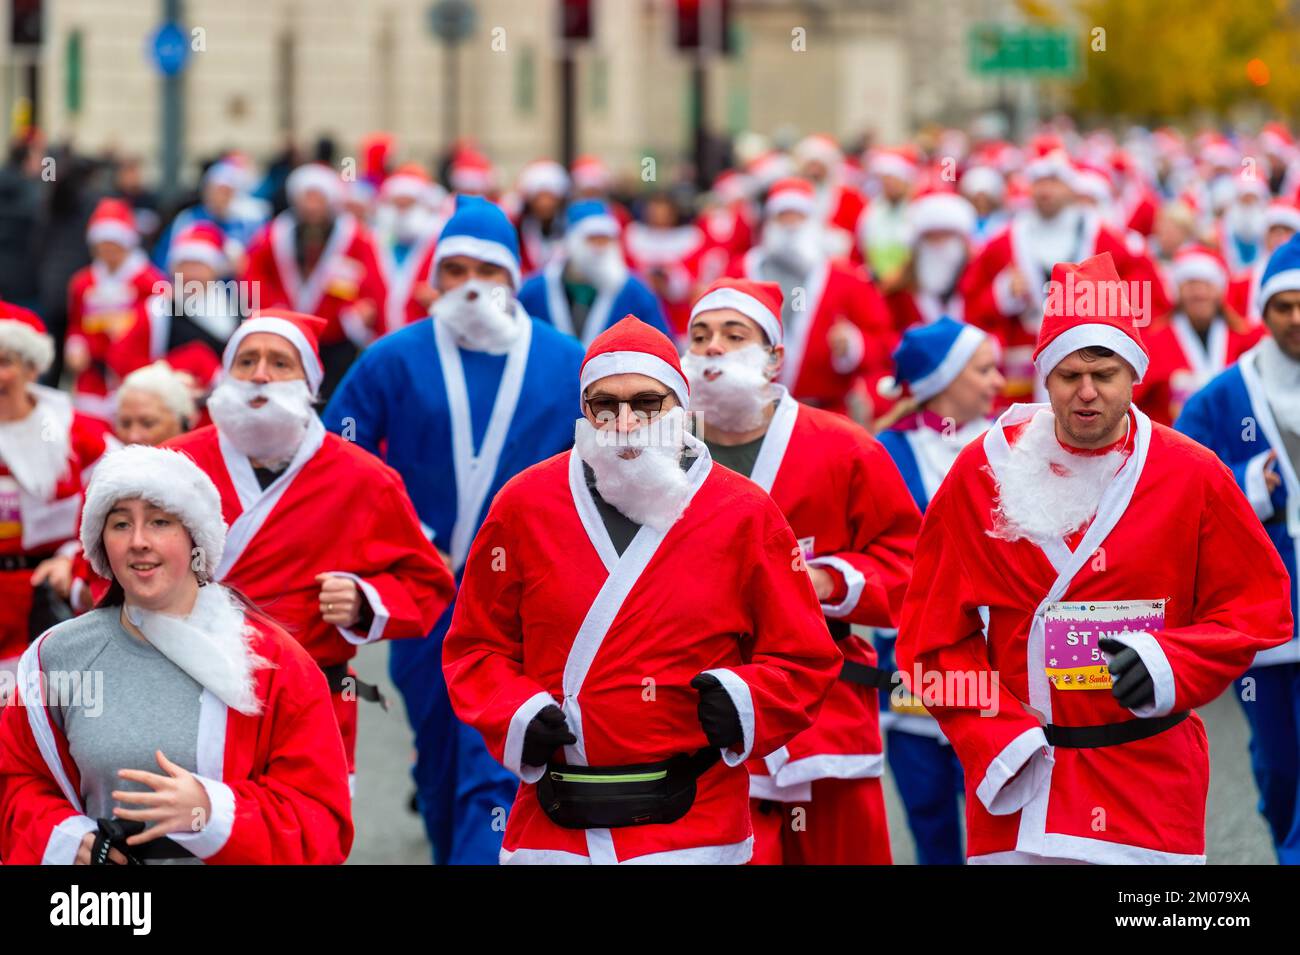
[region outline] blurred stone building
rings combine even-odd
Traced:
[[[183,149],[187,177],[195,174],[193,161],[235,146],[261,159],[292,139],[307,147],[320,135],[332,136],[345,156],[367,132],[388,131],[396,138],[399,158],[430,162],[453,132],[474,138],[509,175],[532,157],[562,154],[560,0],[474,0],[473,32],[450,58],[431,28],[433,0],[180,0],[192,52],[182,75]],[[821,130],[850,143],[869,133],[882,142],[898,141],[927,120],[959,121],[993,104],[997,89],[965,72],[965,36],[970,22],[1014,18],[1014,0],[731,0],[732,54],[707,61],[706,125],[722,136],[749,130],[780,139]],[[148,53],[149,38],[162,20],[164,0],[11,0],[0,34],[0,75],[9,128],[33,118],[55,141],[70,137],[84,149],[116,148],[158,162],[163,81]],[[617,168],[633,172],[644,155],[670,161],[689,153],[693,126],[692,55],[676,48],[676,0],[590,0],[593,38],[571,44],[576,149],[601,155]],[[19,19],[37,10],[39,42],[22,42]]]

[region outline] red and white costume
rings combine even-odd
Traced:
[[[968,858],[974,862],[1202,863],[1205,859],[1205,809],[1209,768],[1205,730],[1195,713],[1151,736],[1101,746],[1049,745],[1048,732],[1103,725],[1129,727],[1134,718],[1160,718],[1208,704],[1248,667],[1257,651],[1285,642],[1292,635],[1287,574],[1228,470],[1200,445],[1131,409],[1123,463],[1104,489],[1095,517],[1072,536],[1039,545],[1028,539],[990,536],[1013,449],[1046,405],[1018,404],[1006,411],[982,440],[965,448],[931,502],[917,548],[914,582],[905,599],[898,648],[899,665],[910,688],[937,718],[966,770]],[[1155,685],[1151,702],[1127,711],[1104,686],[1083,688],[1047,671],[1059,663],[1046,653],[1050,618],[1068,602],[1087,611],[1109,601],[1160,607],[1161,623],[1126,626],[1114,638],[1137,652]],[[1074,350],[1091,345],[1111,347],[1142,376],[1147,362],[1129,314],[1076,320],[1048,314],[1036,359],[1043,374]],[[1080,267],[1080,274],[1115,273],[1091,260]]]
[[[582,461],[574,451],[555,456],[517,475],[498,494],[471,548],[444,653],[444,672],[456,714],[481,731],[492,754],[524,780],[509,815],[502,862],[589,863],[744,863],[752,853],[747,758],[777,750],[810,725],[840,665],[793,535],[775,503],[753,483],[713,463],[704,444],[688,434],[690,496],[682,517],[664,533],[644,524],[621,556],[614,547],[585,479]],[[561,705],[577,742],[562,751],[565,764],[611,766],[658,761],[707,747],[690,681],[702,671],[716,677],[733,701],[744,734],[741,751],[729,750],[697,780],[694,804],[674,823],[613,829],[566,829],[551,822],[533,792],[545,768],[522,763],[526,725],[544,706]],[[687,389],[670,342],[653,329],[631,329],[625,320],[596,338],[584,364],[583,384],[625,371],[651,374],[682,395]]]
[[[92,246],[100,242],[112,242],[130,250],[121,264],[112,272],[97,260],[76,272],[68,284],[68,328],[65,344],[66,353],[84,353],[89,359],[89,365],[77,375],[73,388],[74,403],[81,411],[106,422],[111,421],[113,412],[112,394],[118,378],[106,364],[110,347],[128,333],[137,322],[146,321],[150,297],[169,290],[166,278],[137,247],[139,239],[130,208],[121,199],[103,199],[88,222],[87,239]]]
[[[189,455],[217,486],[229,532],[225,552],[214,577],[237,588],[294,635],[322,669],[347,663],[361,646],[383,639],[424,638],[450,602],[455,588],[452,576],[425,535],[398,473],[353,443],[325,431],[318,418],[312,419],[300,446],[284,472],[263,490],[249,461],[212,425],[179,436],[167,444]],[[319,359],[314,355],[313,325],[290,313],[266,311],[245,322],[226,348],[226,368],[230,367],[243,337],[260,331],[281,334],[297,346],[313,388],[320,383]],[[328,573],[354,580],[374,616],[365,633],[327,624],[320,614],[318,574]],[[351,769],[355,766],[357,695],[336,691],[333,698]],[[347,514],[353,533],[322,533],[332,515]]]
[[[631,222],[623,232],[624,252],[631,269],[657,293],[671,326],[677,335],[684,335],[689,321],[690,306],[698,286],[710,282],[726,269],[728,257],[725,247],[714,245],[697,225],[690,224],[669,228],[655,228],[640,222]]]

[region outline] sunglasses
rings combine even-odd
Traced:
[[[605,395],[599,395],[584,399],[584,405],[593,417],[599,420],[611,420],[617,417],[621,406],[627,405],[638,418],[647,419],[657,416],[662,410],[663,402],[669,397],[669,393],[657,393],[647,392],[628,398],[621,398]]]

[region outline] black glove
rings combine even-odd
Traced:
[[[133,853],[136,847],[128,846],[126,839],[145,831],[146,823],[139,821],[122,820],[115,818],[96,819],[97,825],[96,835],[92,845],[90,865],[107,865],[120,864],[113,861],[109,854],[111,849],[116,849],[125,857],[128,865],[140,865],[144,863]]]
[[[1122,706],[1131,709],[1141,708],[1155,701],[1155,691],[1152,677],[1137,651],[1111,638],[1103,638],[1098,641],[1099,648],[1113,657],[1107,665],[1113,680],[1112,693]]]
[[[543,708],[529,723],[526,729],[522,752],[522,763],[532,766],[543,766],[547,764],[555,749],[564,745],[571,745],[577,742],[576,737],[570,730],[565,716],[559,706],[552,704]]]
[[[699,692],[698,715],[699,721],[711,746],[722,748],[734,748],[743,743],[743,730],[739,715],[729,694],[714,675],[701,673],[691,680],[690,686]]]

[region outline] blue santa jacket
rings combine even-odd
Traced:
[[[657,296],[638,278],[629,274],[621,289],[610,300],[608,296],[598,296],[592,304],[584,327],[582,339],[584,345],[589,345],[594,338],[608,327],[630,314],[640,319],[663,333],[672,340],[676,337],[670,329]],[[525,281],[517,298],[531,316],[562,330],[571,327],[567,319],[567,299],[564,292],[562,275],[563,263],[558,260]],[[554,312],[556,308],[565,310],[566,314],[558,321]]]
[[[322,417],[328,430],[344,435],[383,459],[400,473],[420,520],[433,532],[436,545],[448,551],[458,510],[449,407],[431,319],[416,322],[379,339],[359,356],[338,386]],[[474,528],[480,526],[492,499],[506,481],[526,468],[572,446],[575,420],[580,416],[579,373],[585,351],[574,339],[535,319],[517,410],[508,430],[495,476]],[[460,349],[470,407],[475,454],[483,441],[507,357]]]
[[[1240,361],[1217,375],[1187,402],[1174,427],[1212,451],[1231,469],[1239,487],[1246,493],[1246,474],[1249,463],[1258,456],[1275,449],[1280,457],[1286,456],[1286,449],[1271,442],[1252,401],[1241,363],[1253,356],[1248,352]],[[1270,496],[1274,514],[1262,525],[1276,548],[1291,578],[1293,615],[1300,604],[1297,595],[1297,564],[1300,557],[1300,535],[1291,536],[1287,524],[1288,490],[1285,478]],[[1256,665],[1300,660],[1300,646],[1294,638],[1291,643],[1264,651],[1256,657]],[[1266,421],[1272,422],[1272,413],[1265,408]]]

